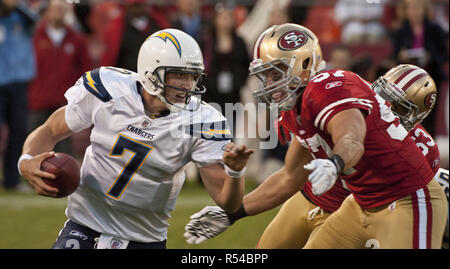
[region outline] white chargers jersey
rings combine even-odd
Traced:
[[[68,104],[66,108],[65,118],[69,127],[74,133],[92,126],[89,146],[86,151],[81,169],[81,178],[79,187],[68,199],[66,214],[73,221],[96,231],[124,239],[140,242],[153,242],[162,241],[167,238],[168,219],[185,179],[184,166],[192,161],[199,167],[221,162],[224,146],[232,139],[225,117],[212,107],[203,103],[196,112],[183,111],[156,118],[146,116],[140,91],[141,87],[137,79],[137,74],[123,69],[108,67],[102,67],[85,73],[65,94]]]

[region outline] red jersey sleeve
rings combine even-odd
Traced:
[[[373,106],[373,102],[371,98],[372,91],[360,90],[365,87],[366,88],[371,86],[355,74],[351,72],[340,70],[330,70],[321,73],[313,78],[305,90],[302,103],[302,117],[314,124],[314,126],[322,131],[326,131],[327,125],[330,119],[339,112],[347,109],[356,108],[366,111],[366,115],[371,113]]]

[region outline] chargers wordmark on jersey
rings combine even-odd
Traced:
[[[155,135],[142,130],[139,128],[132,125],[128,125],[127,130],[139,136],[149,140],[153,140]],[[148,126],[148,123],[147,124]]]

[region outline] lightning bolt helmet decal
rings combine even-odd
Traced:
[[[162,39],[165,43],[168,40],[174,45],[181,59],[181,46],[179,42],[175,36],[168,32],[162,31],[148,37],[147,39],[150,38],[154,37]]]

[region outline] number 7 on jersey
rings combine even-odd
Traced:
[[[134,154],[128,161],[120,173],[107,193],[107,195],[115,199],[119,199],[121,195],[128,185],[135,174],[141,167],[145,160],[153,149],[153,147],[135,140],[126,136],[120,133],[119,136],[112,149],[109,155],[113,157],[122,157],[126,150]]]

